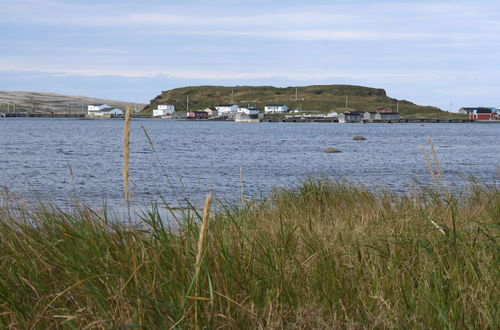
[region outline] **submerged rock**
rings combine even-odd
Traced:
[[[323,152],[328,153],[338,153],[343,152],[339,150],[334,148],[327,148],[323,150],[325,151]]]
[[[352,139],[355,140],[366,140],[366,138],[362,136],[356,136]]]

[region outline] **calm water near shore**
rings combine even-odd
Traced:
[[[373,187],[386,187],[398,192],[410,191],[415,180],[429,184],[430,176],[420,148],[427,145],[428,137],[433,138],[444,173],[447,185],[454,186],[461,184],[464,176],[474,175],[478,180],[491,183],[500,176],[500,125],[472,123],[462,124],[331,124],[309,123],[271,123],[245,124],[229,122],[198,122],[140,119],[133,119],[131,138],[131,190],[133,201],[141,203],[158,200],[160,195],[167,200],[175,203],[177,197],[184,194],[194,201],[201,201],[208,191],[213,191],[218,198],[225,200],[237,199],[240,194],[240,167],[243,172],[245,194],[250,197],[259,198],[268,194],[273,187],[289,186],[298,183],[307,175],[323,175],[336,179],[346,179]],[[59,202],[65,202],[75,195],[90,203],[120,203],[123,198],[122,169],[122,141],[123,121],[118,119],[92,120],[69,119],[3,118],[0,121],[0,183],[10,192],[28,198],[48,199]],[[156,155],[144,136],[141,125],[146,128],[155,146]],[[327,154],[322,151],[329,147],[340,149],[343,153]],[[355,135],[363,135],[367,141],[353,141]]]

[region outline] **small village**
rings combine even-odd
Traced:
[[[292,109],[286,104],[265,104],[263,111],[251,105],[225,104],[220,104],[203,109],[188,111],[189,107],[181,111],[177,110],[174,104],[158,104],[149,116],[140,113],[140,109],[136,107],[133,112],[133,117],[177,120],[206,121],[230,121],[242,123],[273,122],[320,122],[343,123],[390,123],[441,122],[445,123],[476,122],[500,122],[500,108],[494,107],[463,107],[459,109],[459,114],[467,115],[460,118],[406,118],[400,114],[399,109],[394,110],[386,107],[379,108],[374,111],[354,111],[346,108],[343,112],[332,111],[328,113],[322,113],[318,111],[305,110],[298,108]],[[0,117],[78,117],[90,119],[117,118],[123,117],[125,110],[102,103],[97,104],[88,104],[86,112],[83,107],[81,112],[60,113],[31,111],[25,109],[15,112],[8,112],[0,113]]]
[[[291,109],[285,104],[268,104],[264,106],[264,111],[250,105],[244,106],[233,104],[221,104],[200,110],[188,111],[176,111],[174,104],[160,104],[152,111],[152,118],[183,120],[203,120],[224,121],[245,122],[249,123],[256,122],[327,122],[350,123],[389,123],[412,122],[459,122],[482,121],[498,121],[500,116],[500,108],[470,107],[460,109],[459,113],[468,114],[468,119],[452,119],[448,120],[426,119],[406,119],[400,116],[400,113],[389,108],[380,108],[375,111],[358,111],[332,112],[325,114],[319,114],[299,109]],[[105,104],[90,104],[86,117],[93,118],[106,118],[123,116],[124,112],[122,109],[111,107]]]

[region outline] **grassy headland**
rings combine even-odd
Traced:
[[[113,100],[87,97],[83,96],[76,96],[51,93],[20,91],[16,92],[12,91],[0,91],[0,113],[19,111],[23,112],[56,113],[86,113],[88,104],[99,103],[107,104],[110,106],[125,109],[129,106],[133,108],[141,109],[145,106],[144,104]]]
[[[354,111],[374,111],[379,108],[390,108],[395,112],[397,107],[397,100],[387,96],[384,89],[347,85],[314,85],[297,87],[297,99],[296,95],[296,87],[279,88],[270,86],[239,86],[233,87],[211,86],[200,86],[177,88],[165,91],[150,101],[142,113],[151,114],[158,104],[173,103],[178,111],[186,111],[187,96],[189,99],[189,109],[197,110],[223,103],[236,103],[242,105],[250,104],[263,110],[265,104],[280,103],[287,104],[291,109],[298,108],[308,111],[316,111],[320,113],[326,113],[332,111],[342,112],[346,111],[346,96],[349,110]],[[430,118],[449,117],[449,114],[435,107],[417,105],[405,100],[399,100],[399,111],[401,115],[407,118],[417,117],[422,118]]]
[[[0,328],[85,328],[142,327],[148,329],[205,327],[260,328],[500,328],[500,322],[500,244],[500,192],[497,186],[472,185],[468,191],[452,195],[427,188],[406,196],[371,191],[347,184],[312,179],[293,189],[277,190],[263,203],[246,202],[243,206],[221,205],[205,220],[193,210],[187,210],[168,223],[154,210],[146,214],[139,224],[132,225],[113,221],[104,214],[79,206],[69,212],[47,205],[2,204],[0,210]]]

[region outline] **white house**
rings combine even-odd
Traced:
[[[110,108],[110,106],[106,104],[92,104],[88,105],[88,114],[90,115],[95,114],[102,110],[106,108]]]
[[[248,106],[246,107],[238,107],[237,112],[240,113],[244,113],[250,116],[253,115],[258,115],[260,110],[252,106]]]
[[[338,113],[334,111],[329,113],[324,117],[332,118],[336,118],[338,117]]]
[[[157,109],[154,109],[153,112],[153,117],[160,116],[171,115],[173,114],[175,110],[175,106],[170,104],[162,104],[157,106]]]
[[[265,105],[264,111],[266,112],[264,113],[281,113],[288,112],[288,106],[283,104],[267,104],[269,105]]]
[[[238,105],[234,104],[219,104],[221,105],[217,105],[215,108],[218,112],[219,116],[220,115],[231,113],[234,113],[238,111]]]
[[[88,115],[92,116],[103,117],[107,117],[123,115],[124,113],[122,109],[110,107],[109,105],[103,104],[90,104],[92,105],[88,105]]]

